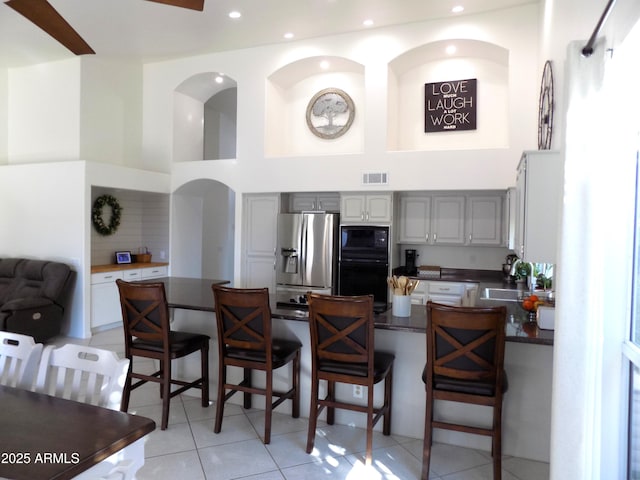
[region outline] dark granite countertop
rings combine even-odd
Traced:
[[[511,342],[545,345],[552,346],[554,341],[554,331],[540,329],[536,322],[528,321],[528,313],[521,307],[519,302],[492,300],[485,300],[481,298],[481,292],[486,288],[500,288],[517,289],[517,285],[504,281],[503,273],[499,271],[456,269],[448,269],[442,268],[440,277],[436,278],[412,277],[420,280],[432,281],[470,282],[478,284],[478,296],[476,300],[476,306],[496,306],[503,305],[507,307],[508,320],[506,327],[506,341]],[[385,312],[374,316],[375,327],[379,329],[421,333],[426,333],[426,307],[422,305],[412,305],[410,317],[398,317],[393,315],[391,308]],[[306,310],[282,307],[272,304],[272,314],[273,318],[308,321],[308,314]],[[399,274],[398,270],[394,268],[394,273]]]
[[[553,345],[553,331],[539,329],[535,322],[529,322],[524,311],[522,315],[509,315],[506,327],[506,341],[545,345]],[[422,305],[412,305],[410,317],[398,317],[393,315],[391,309],[381,314],[376,314],[374,318],[375,328],[388,330],[421,333],[426,333],[426,307]],[[302,309],[274,306],[272,310],[272,317],[289,320],[308,321],[308,311]],[[517,306],[517,302],[502,302],[492,301],[493,304],[505,304],[510,303]]]
[[[164,282],[169,305],[174,308],[188,309],[213,312],[214,308],[211,287],[212,283],[221,284],[230,283],[226,280],[182,278],[176,277],[165,277],[146,281],[151,282]],[[507,341],[514,342],[548,345],[553,345],[553,331],[539,329],[536,323],[528,322],[526,312],[519,306],[519,302],[512,302],[490,301],[478,299],[476,305],[503,305],[507,306],[509,318],[507,325]],[[398,317],[393,315],[390,304],[388,311],[374,316],[375,327],[379,329],[420,333],[424,334],[426,330],[426,307],[422,305],[412,305],[410,317]],[[465,281],[479,284],[479,292],[488,287],[509,288],[509,285],[502,282],[499,275],[497,281],[494,275],[482,273],[475,277],[468,270],[459,274],[452,274],[438,280],[443,281]],[[272,318],[299,321],[308,321],[308,311],[289,307],[281,307],[276,304],[275,295],[271,295]],[[511,288],[517,288],[513,284]]]

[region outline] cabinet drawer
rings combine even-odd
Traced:
[[[122,271],[112,271],[110,272],[95,273],[91,275],[91,284],[95,284],[115,282],[116,279],[123,279]]]
[[[433,282],[429,281],[429,293],[464,296],[465,292],[465,285],[461,283],[439,282]]]
[[[142,278],[141,269],[133,269],[131,270],[124,270],[123,273],[123,279],[127,281],[134,281],[139,280]]]
[[[168,275],[168,266],[160,266],[156,267],[142,268],[142,277],[143,279],[160,277],[164,277]]]

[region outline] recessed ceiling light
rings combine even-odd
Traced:
[[[241,17],[242,16],[240,12],[238,11],[232,11],[228,14],[229,16],[229,17],[233,19],[237,19]]]
[[[330,63],[326,60],[324,60],[320,62],[320,67],[325,70],[329,68],[330,67]]]
[[[460,5],[456,5],[458,6],[454,6],[451,11],[453,13],[460,13],[464,11],[464,7]]]
[[[219,75],[215,77],[215,82],[219,84],[223,83],[224,79],[223,78],[221,75]]]
[[[372,19],[367,19],[363,21],[363,26],[368,27],[375,25]]]
[[[458,48],[454,45],[451,45],[447,46],[445,51],[446,51],[447,54],[452,55],[456,53],[457,49]]]
[[[288,32],[283,35],[285,39],[290,39],[294,38],[294,34],[290,32]]]

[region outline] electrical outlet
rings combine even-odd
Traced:
[[[356,398],[363,398],[363,386],[359,385],[354,385],[353,388],[353,397]]]

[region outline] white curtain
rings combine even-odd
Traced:
[[[551,480],[624,478],[624,402],[625,373],[621,353],[621,346],[626,334],[630,300],[630,286],[635,180],[635,157],[632,119],[626,117],[630,92],[604,45],[600,40],[589,58],[580,54],[585,42],[575,42],[568,46],[566,70],[566,108],[565,177],[558,270],[552,417],[551,460]]]

